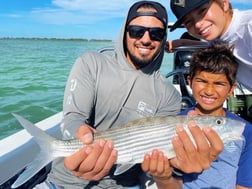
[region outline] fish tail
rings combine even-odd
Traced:
[[[53,154],[53,143],[56,139],[49,135],[29,121],[23,118],[23,117],[13,113],[13,115],[26,130],[33,136],[37,143],[40,147],[40,151],[33,161],[29,163],[25,169],[19,176],[17,180],[12,184],[11,188],[16,188],[20,186],[30,179],[32,177],[50,162],[56,158]]]

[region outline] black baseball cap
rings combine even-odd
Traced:
[[[127,19],[126,24],[127,26],[128,24],[128,23],[137,17],[142,16],[153,16],[160,20],[163,24],[166,29],[168,22],[168,17],[167,12],[165,7],[159,3],[154,1],[140,1],[135,3],[134,3],[129,10]],[[155,10],[156,8],[156,12],[146,11],[137,11],[138,9],[144,5],[144,4],[151,5],[152,5]]]
[[[170,6],[173,13],[177,18],[177,20],[174,25],[170,28],[170,31],[172,31],[174,30],[181,25],[182,22],[184,17],[189,13],[202,5],[210,1],[211,0],[171,0],[170,2]]]

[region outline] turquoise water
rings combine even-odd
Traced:
[[[37,122],[62,110],[62,103],[65,84],[70,70],[76,58],[85,51],[95,51],[108,46],[112,46],[114,42],[94,42],[66,40],[12,39],[0,39],[0,82],[0,139],[12,134],[22,129],[21,127],[11,114],[13,112],[21,115],[33,122]],[[161,68],[162,73],[168,73],[172,66],[171,61],[173,56],[169,54],[165,56],[164,62]]]

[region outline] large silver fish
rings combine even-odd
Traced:
[[[144,154],[150,152],[155,148],[163,151],[168,158],[173,158],[175,155],[171,142],[171,138],[175,135],[175,129],[176,125],[183,125],[190,136],[190,133],[187,127],[188,123],[192,121],[200,127],[209,126],[217,132],[224,143],[235,140],[242,140],[242,134],[245,124],[239,121],[224,117],[206,116],[165,116],[163,117],[152,117],[136,120],[119,127],[114,127],[105,131],[95,133],[94,140],[100,139],[101,138],[110,139],[114,142],[114,146],[118,153],[117,164],[128,165],[124,167],[130,168],[130,166],[143,161]],[[74,153],[84,145],[77,139],[64,141],[53,138],[35,125],[17,114],[13,114],[23,127],[33,136],[34,136],[41,149],[40,153],[36,157],[26,168],[25,170],[18,178],[12,186],[12,188],[16,188],[26,182],[42,168],[57,157],[64,157]],[[124,171],[120,167],[116,174],[119,174]]]

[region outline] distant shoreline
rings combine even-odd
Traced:
[[[79,41],[94,42],[113,42],[113,40],[107,39],[93,39],[77,38],[44,38],[40,37],[42,38],[38,37],[0,37],[0,40],[5,39],[12,39],[17,40],[15,39],[22,40],[59,40],[74,41]]]

